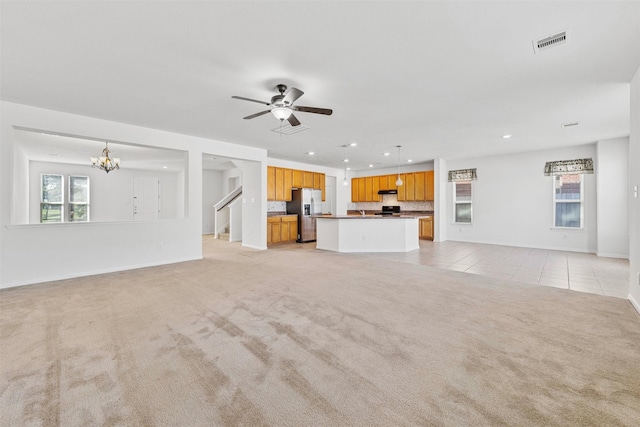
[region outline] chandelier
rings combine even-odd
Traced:
[[[89,157],[93,167],[103,170],[107,173],[115,169],[119,169],[120,162],[120,158],[111,158],[109,154],[108,143],[105,143],[106,145],[102,152],[102,155],[99,157]]]

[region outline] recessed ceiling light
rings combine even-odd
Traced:
[[[512,137],[512,135],[510,134],[506,134],[502,136],[504,139],[508,139]]]
[[[348,167],[348,168],[345,169],[350,170],[352,169]]]
[[[314,155],[315,153],[311,151],[306,154],[310,155]]]
[[[384,156],[388,156],[391,154],[388,152],[383,153]]]
[[[412,159],[408,159],[407,162],[410,163],[412,162]]]
[[[352,142],[351,144],[350,142],[350,146],[355,147],[353,146],[357,146],[357,143],[356,142]]]
[[[369,164],[369,166],[370,168],[374,166],[373,164]]]
[[[167,169],[168,167],[167,166],[163,166],[163,169]]]

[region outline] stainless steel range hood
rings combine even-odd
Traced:
[[[379,195],[390,194],[397,194],[397,190],[393,189],[389,189],[391,190],[379,190],[378,193]]]

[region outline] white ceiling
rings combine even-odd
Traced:
[[[436,158],[459,158],[584,144],[629,134],[629,82],[640,65],[640,1],[463,2],[401,1],[228,1],[170,2],[2,1],[1,6],[1,96],[3,100],[268,149],[271,157],[342,168],[343,144],[359,143],[347,151],[353,170],[397,165],[396,145],[402,145],[402,161],[424,162]],[[296,112],[298,119],[310,129],[290,136],[270,132],[280,124],[270,113],[249,121],[241,118],[265,109],[260,104],[231,99],[235,95],[269,101],[278,82],[297,87],[306,92],[295,104],[334,109],[332,117]],[[534,55],[531,41],[568,29],[570,33],[568,43]],[[563,129],[560,124],[578,121],[580,125]]]

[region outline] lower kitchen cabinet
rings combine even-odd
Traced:
[[[297,215],[280,215],[276,216],[271,216],[267,217],[267,245],[276,243],[289,242],[296,242],[298,235],[298,219]]]
[[[430,217],[424,217],[419,219],[419,238],[424,239],[433,240],[433,217],[429,216]]]

